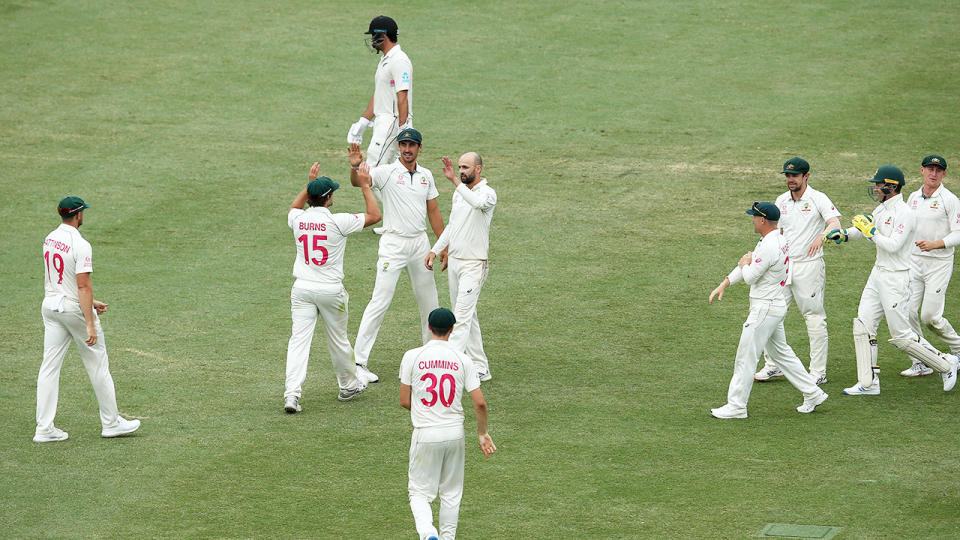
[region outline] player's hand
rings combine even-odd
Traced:
[[[448,266],[448,248],[444,248],[444,249],[439,255],[440,261],[442,264],[441,272],[446,270]]]
[[[834,241],[837,244],[848,241],[848,234],[846,229],[834,229],[826,234],[825,239]]]
[[[97,342],[98,338],[95,326],[92,324],[87,324],[87,337],[83,342],[89,346],[94,346]]]
[[[311,181],[318,178],[320,166],[319,162],[315,162],[312,166],[309,173],[308,180]]]
[[[399,129],[398,133],[401,132],[406,129],[411,128],[412,128],[412,119],[410,115],[408,113],[407,118],[405,123],[401,124],[400,125],[399,118],[397,118],[398,127]]]
[[[482,451],[485,457],[489,457],[496,451],[496,447],[489,434],[485,433],[479,436],[479,444]]]
[[[443,172],[446,178],[448,179],[456,185],[458,179],[455,172],[453,162],[448,156],[444,156],[441,158],[444,166],[443,167]]]
[[[868,239],[874,236],[876,229],[873,224],[873,219],[871,214],[858,214],[853,217],[852,224]]]
[[[358,121],[351,125],[347,135],[347,142],[353,144],[361,144],[363,140],[363,135],[365,131],[372,123],[372,122],[364,117],[361,117]]]
[[[95,311],[98,316],[106,311],[109,304],[95,300],[93,300],[92,304]]]
[[[372,178],[370,172],[370,167],[368,163],[363,163],[358,166],[357,175],[358,180],[361,185],[372,186]]]
[[[742,267],[746,265],[749,265],[751,261],[753,256],[752,251],[748,252],[742,256],[738,262],[738,267]]]
[[[931,251],[937,249],[941,249],[945,247],[943,240],[933,241],[920,240],[915,242],[915,245],[925,252]]]
[[[351,143],[348,149],[348,156],[350,164],[353,167],[359,166],[363,159],[363,155],[359,145],[359,143]]]
[[[433,262],[436,256],[436,254],[432,252],[430,252],[426,257],[424,263],[425,261],[425,267],[429,270],[433,270]]]
[[[807,255],[811,257],[816,256],[822,249],[823,242],[826,240],[822,237],[818,237],[808,248]]]
[[[728,278],[725,278],[711,293],[708,300],[708,304],[712,304],[715,297],[716,297],[718,301],[722,301],[723,295],[725,290],[729,284]]]

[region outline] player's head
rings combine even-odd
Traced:
[[[422,134],[417,130],[412,128],[408,128],[400,132],[397,138],[399,149],[401,154],[400,159],[405,164],[412,164],[416,163],[419,152],[422,147]]]
[[[883,202],[900,193],[905,182],[903,173],[898,167],[891,165],[884,165],[877,169],[874,177],[868,181],[872,184],[868,189],[868,195],[878,202]]]
[[[754,202],[751,208],[746,211],[746,213],[753,216],[753,222],[756,233],[762,234],[770,230],[777,228],[780,215],[780,211],[774,203],[770,202]]]
[[[368,41],[373,53],[377,53],[384,50],[386,43],[396,43],[398,40],[398,28],[396,23],[392,18],[381,15],[376,17],[372,20],[366,33],[371,36]]]
[[[469,187],[480,178],[483,166],[481,156],[475,152],[469,152],[464,154],[459,158],[458,165],[460,176],[460,180]]]
[[[806,187],[810,168],[808,162],[802,158],[795,157],[788,160],[783,166],[782,172],[785,176],[788,189],[792,192],[797,192],[802,193]]]
[[[947,166],[947,162],[942,156],[936,155],[930,155],[923,158],[922,162],[921,171],[924,180],[924,184],[930,187],[936,188],[941,184],[944,177]]]
[[[334,191],[339,188],[339,184],[328,177],[318,177],[310,182],[307,187],[308,202],[311,207],[329,207],[332,203],[332,196]]]
[[[83,224],[83,211],[90,206],[79,197],[75,196],[69,196],[64,198],[59,202],[58,209],[58,213],[64,223],[76,221],[75,225],[78,227]]]
[[[448,308],[437,308],[429,314],[428,321],[428,325],[435,339],[447,339],[452,332],[456,319],[453,313]]]

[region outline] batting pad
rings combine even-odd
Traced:
[[[945,356],[925,341],[921,342],[914,339],[899,338],[889,339],[890,343],[907,354],[912,358],[919,361],[938,372],[945,373],[951,370],[951,361]]]
[[[873,384],[874,376],[873,367],[875,363],[877,355],[877,347],[875,338],[869,335],[868,331],[864,324],[857,318],[853,320],[853,329],[856,361],[858,378],[859,384],[865,388],[869,387]]]

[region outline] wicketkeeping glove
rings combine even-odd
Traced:
[[[373,122],[362,116],[357,122],[351,125],[347,135],[347,142],[349,143],[362,144],[363,139],[363,135],[367,127],[373,125]]]
[[[852,222],[853,226],[860,230],[864,237],[869,239],[875,234],[876,230],[873,224],[873,219],[871,214],[859,214],[854,216]]]
[[[825,238],[828,240],[832,240],[838,244],[848,241],[848,234],[846,229],[834,229],[826,234]]]

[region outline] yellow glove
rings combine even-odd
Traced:
[[[871,238],[876,233],[876,229],[873,224],[873,219],[871,214],[858,214],[853,217],[852,225],[858,229],[863,234],[865,238]]]

